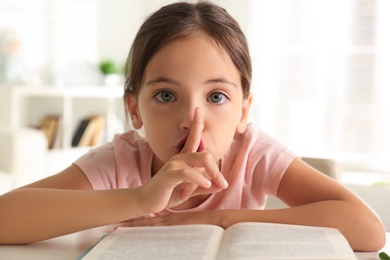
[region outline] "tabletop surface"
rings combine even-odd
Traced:
[[[13,259],[11,260],[24,259],[28,259],[32,260],[36,259],[43,260],[52,260],[54,255],[56,260],[80,259],[83,254],[91,247],[100,241],[103,235],[108,233],[112,230],[112,226],[108,226],[106,227],[101,227],[75,233],[59,237],[36,243],[24,245],[0,245],[0,259],[4,260]],[[375,260],[379,259],[379,252],[354,252],[358,260]],[[387,232],[387,242],[385,247],[381,250],[390,253],[390,232]]]

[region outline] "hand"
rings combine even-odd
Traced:
[[[197,195],[214,193],[226,188],[228,184],[220,171],[212,156],[208,152],[201,153],[197,151],[201,141],[202,132],[204,127],[201,112],[197,107],[194,112],[194,116],[193,123],[186,142],[181,152],[171,158],[149,182],[140,188],[140,200],[141,206],[146,214],[159,212],[164,209],[176,206],[187,200],[191,197]]]
[[[129,227],[146,226],[166,226],[177,225],[200,224],[205,224],[216,225],[221,227],[225,229],[232,225],[240,222],[257,221],[256,218],[253,218],[253,213],[257,215],[262,212],[258,210],[253,211],[249,210],[233,209],[228,209],[226,210],[217,210],[209,211],[191,212],[173,213],[163,216],[151,217],[132,219],[122,223],[121,226]]]
[[[162,216],[143,218],[139,218],[130,220],[122,223],[121,226],[129,227],[146,226],[167,226],[176,225],[199,224],[206,224],[217,225],[226,228],[224,220],[228,213],[223,210],[217,210],[215,211],[187,212],[179,213],[174,213]]]

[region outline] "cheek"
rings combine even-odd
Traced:
[[[227,108],[219,111],[211,118],[210,119],[211,124],[217,124],[216,127],[227,128],[225,129],[235,128],[238,124],[240,122],[241,116],[241,106],[230,106]]]
[[[155,112],[153,110],[144,111],[141,115],[143,122],[143,126],[145,134],[146,139],[149,141],[150,145],[156,148],[160,149],[169,139],[172,134],[172,127],[174,123],[171,117],[166,114]]]
[[[165,161],[170,158],[166,158],[166,156],[171,156],[168,151],[169,147],[170,139],[168,139],[171,131],[167,131],[167,129],[166,128],[155,125],[154,125],[150,127],[144,126],[145,133],[145,137],[154,153],[160,160]]]
[[[231,146],[234,136],[234,132],[228,132],[224,131],[219,134],[214,135],[212,138],[212,143],[210,143],[211,147],[209,147],[209,151],[212,155],[215,161],[219,161],[227,152]]]
[[[211,133],[209,142],[210,142],[211,147],[208,147],[213,151],[215,159],[218,160],[225,154],[230,147],[235,135],[238,120],[236,119],[237,117],[235,115],[231,117],[227,116],[221,117],[216,117],[209,122],[209,132]]]
[[[168,112],[166,113],[156,110],[157,111],[150,110],[141,114],[144,126],[144,128],[150,130],[148,131],[162,132],[166,129],[170,127],[172,127],[175,122],[173,115],[173,114]]]

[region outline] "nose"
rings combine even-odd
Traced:
[[[180,129],[183,131],[189,131],[193,125],[195,123],[199,123],[203,125],[203,118],[200,107],[194,106],[190,106],[184,109],[183,108],[182,116],[180,124]]]

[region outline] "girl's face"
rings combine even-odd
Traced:
[[[144,127],[146,138],[155,154],[153,169],[158,170],[174,155],[179,153],[193,124],[194,111],[197,106],[201,111],[203,126],[198,151],[206,151],[210,153],[217,163],[228,150],[236,133],[243,133],[246,128],[246,122],[252,97],[243,100],[243,94],[239,72],[226,52],[207,37],[196,37],[176,40],[166,45],[153,56],[146,67],[138,99],[130,96],[127,103],[133,125],[136,129]]]

